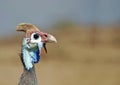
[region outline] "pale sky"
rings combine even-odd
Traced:
[[[120,21],[120,0],[0,0],[0,36],[1,36],[13,33],[15,32],[15,29],[16,25],[22,22],[25,22],[32,23],[43,28],[46,28],[50,26],[60,19],[67,19],[72,20],[78,23],[94,23],[106,24],[118,21]]]

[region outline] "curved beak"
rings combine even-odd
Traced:
[[[57,42],[56,38],[52,35],[51,34],[47,34],[46,37],[45,42],[43,39],[44,43],[43,46],[46,53],[47,53],[46,43],[57,43]]]
[[[57,43],[57,42],[56,38],[52,35],[51,34],[47,34],[46,37],[45,41],[43,38],[44,45],[43,43],[43,46],[46,53],[47,53],[46,43]]]
[[[40,35],[42,39],[44,49],[47,54],[46,42],[47,43],[57,43],[57,41],[55,37],[53,35],[42,32],[39,32]]]
[[[51,34],[47,34],[46,42],[49,43],[57,43],[57,42],[56,38],[52,35]]]

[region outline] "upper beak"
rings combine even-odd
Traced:
[[[56,38],[52,35],[51,34],[47,34],[47,37],[46,42],[51,43],[57,43],[57,42]]]

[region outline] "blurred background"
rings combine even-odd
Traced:
[[[42,31],[47,32],[53,34],[57,38],[58,42],[57,44],[47,44],[48,54],[45,54],[44,49],[42,52],[41,60],[36,66],[36,72],[39,84],[42,85],[100,85],[120,85],[120,4],[120,0],[63,0],[0,0],[0,85],[17,85],[20,76],[23,70],[19,55],[21,48],[21,44],[22,38],[24,34],[16,32],[16,26],[20,23],[26,22],[34,24],[42,30]]]

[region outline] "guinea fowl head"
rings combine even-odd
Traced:
[[[38,63],[39,59],[40,61],[41,50],[43,46],[47,54],[46,43],[52,43],[57,42],[55,37],[50,34],[46,33],[45,33],[41,31],[34,25],[27,23],[22,23],[18,25],[16,29],[17,31],[21,31],[25,32],[25,36],[24,36],[22,44],[22,52],[21,52],[22,54],[23,62],[25,66],[26,69],[29,70],[32,68],[34,63]]]

